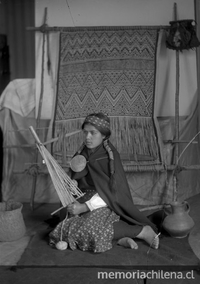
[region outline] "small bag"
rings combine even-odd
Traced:
[[[196,34],[195,21],[193,20],[180,20],[178,21],[171,21],[169,30],[167,31],[166,46],[167,48],[176,50],[181,51],[185,49],[191,49],[199,46],[200,44]]]
[[[22,210],[23,206],[20,202],[9,201],[7,202],[0,202],[0,241],[8,242],[17,240],[24,236],[26,229],[23,217],[21,210]]]

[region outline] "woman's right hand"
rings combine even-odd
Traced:
[[[89,210],[88,206],[84,203],[80,203],[76,201],[76,202],[73,203],[68,205],[67,207],[67,211],[71,214],[74,215],[78,215],[82,213],[84,213],[88,211],[89,211]]]
[[[78,182],[77,181],[73,179],[72,181],[75,187],[78,187]]]

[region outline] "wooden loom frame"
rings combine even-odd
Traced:
[[[48,34],[49,32],[53,32],[58,31],[58,32],[62,31],[67,28],[65,27],[50,27],[46,24],[47,12],[47,8],[45,8],[45,12],[44,23],[41,27],[28,27],[27,30],[32,31],[38,31],[43,33],[43,37],[42,58],[42,65],[41,84],[41,88],[39,104],[39,108],[37,120],[37,126],[41,125],[40,124],[41,109],[43,98],[43,83],[44,85],[43,79],[44,73],[43,75],[44,61],[44,48],[45,34],[49,35]],[[176,89],[175,108],[175,115],[176,127],[179,123],[179,106],[178,99],[179,87],[180,86],[176,85]],[[177,129],[177,126],[175,132],[176,133],[175,138],[173,141],[167,141],[175,144],[179,143],[187,143],[190,141],[179,141],[179,125]],[[35,175],[32,189],[31,202],[31,207],[33,208],[36,183],[37,175],[36,177]],[[189,166],[180,166],[181,170],[196,170],[200,169],[200,165],[193,165]],[[165,170],[169,171],[173,171],[177,168],[177,164],[172,165],[167,165],[165,166]],[[12,145],[14,146],[7,146],[10,147],[36,147],[33,145],[26,145],[16,146]],[[54,138],[50,141],[48,141],[43,144],[47,144],[53,142],[57,140],[57,138]],[[158,28],[168,29],[170,27],[168,26],[158,26]],[[178,146],[175,146],[176,150],[176,154],[175,158],[176,162],[178,158],[177,153]],[[179,58],[177,55],[176,62],[177,66],[179,66]],[[179,75],[178,70],[177,72],[177,78]]]

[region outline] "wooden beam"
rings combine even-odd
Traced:
[[[82,29],[88,30],[96,28],[97,30],[102,28],[100,27],[102,26],[85,26],[67,27],[62,27],[57,26],[51,27],[46,24],[44,24],[39,27],[27,27],[26,30],[29,31],[39,32],[43,33],[50,32],[65,32],[75,30],[80,30],[78,29],[84,30]],[[168,26],[164,26],[160,25],[161,26],[148,26],[148,29],[164,29],[168,30],[170,28],[169,24]],[[139,29],[142,28],[146,27],[144,26],[132,26],[137,28]],[[111,26],[110,28],[112,28]]]
[[[162,142],[167,143],[173,143],[171,144],[176,143],[188,143],[191,141],[183,140],[165,140]],[[198,141],[193,141],[192,144],[198,144]]]

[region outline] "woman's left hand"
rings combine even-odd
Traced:
[[[88,211],[89,209],[85,203],[82,204],[76,201],[76,202],[73,203],[68,205],[67,207],[67,211],[71,214],[73,215],[77,215]]]

